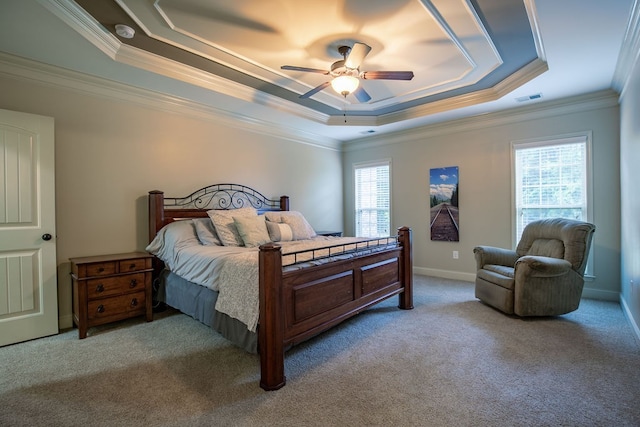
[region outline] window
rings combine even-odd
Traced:
[[[369,237],[384,237],[390,235],[391,222],[390,217],[390,161],[383,161],[383,162],[355,165],[354,170],[355,192],[355,214],[356,236]]]
[[[550,140],[531,142],[516,142],[512,144],[515,176],[515,242],[519,241],[524,228],[528,223],[538,219],[559,217],[590,221],[590,134],[586,134]]]

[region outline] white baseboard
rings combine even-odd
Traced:
[[[611,291],[605,291],[587,287],[583,287],[582,298],[594,299],[599,300],[618,302],[620,300],[620,296],[619,292]]]
[[[630,324],[638,342],[640,342],[640,328],[637,320],[635,319],[626,302],[621,295],[619,301],[623,312],[627,318]]]
[[[475,274],[467,273],[445,270],[426,268],[414,267],[413,270],[414,274],[430,276],[464,281],[471,282],[475,282]]]

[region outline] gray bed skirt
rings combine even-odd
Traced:
[[[215,306],[218,296],[218,292],[186,280],[166,269],[161,274],[158,281],[157,293],[155,297],[157,301],[162,302],[190,316],[213,329],[239,347],[251,353],[257,353],[258,334],[248,330],[246,325],[238,320],[216,311]]]

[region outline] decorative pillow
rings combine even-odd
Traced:
[[[281,222],[286,224],[290,226],[292,230],[294,240],[300,240],[313,238],[317,235],[315,231],[302,214],[302,213],[295,211],[280,211],[281,217]]]
[[[213,224],[212,220],[209,218],[194,218],[193,222],[199,241],[204,245],[213,245],[222,246],[222,243],[218,237]]]
[[[281,211],[265,211],[264,215],[267,221],[270,221],[276,223],[282,223],[282,218]]]
[[[260,215],[258,216],[250,216],[242,217],[233,216],[234,223],[243,242],[244,246],[249,247],[256,247],[271,241],[267,228],[264,215]]]
[[[253,217],[257,216],[257,212],[255,208],[250,207],[231,210],[211,210],[207,212],[212,221],[216,232],[220,240],[224,246],[242,246],[244,243],[234,223],[233,217]]]
[[[267,227],[271,241],[276,242],[293,241],[293,233],[291,227],[287,224],[274,222],[270,221],[266,221]]]

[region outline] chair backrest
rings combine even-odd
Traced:
[[[545,256],[564,259],[571,263],[574,270],[583,275],[585,269],[594,231],[595,225],[585,222],[561,218],[536,220],[528,224],[523,231],[521,239],[517,246],[516,251],[519,256],[532,255]]]

